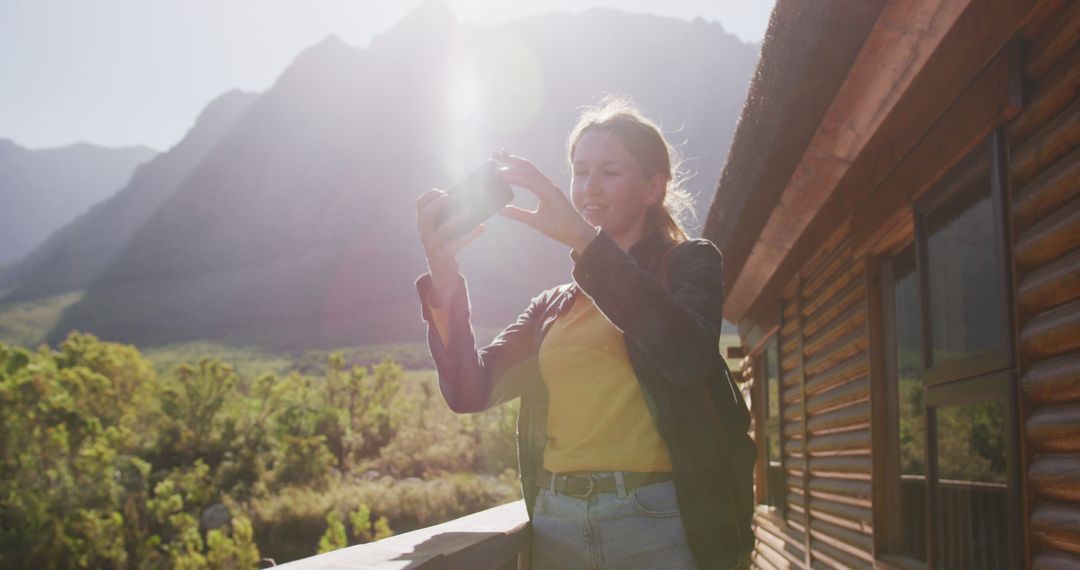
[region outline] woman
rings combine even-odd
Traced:
[[[500,212],[571,248],[574,282],[540,293],[520,317],[487,346],[477,350],[469,321],[468,293],[454,256],[484,231],[480,225],[462,236],[453,217],[441,225],[434,224],[446,194],[434,189],[418,199],[419,229],[431,272],[416,281],[441,390],[451,409],[473,413],[521,396],[518,436],[520,473],[533,531],[533,563],[535,568],[732,568],[744,564],[753,542],[750,526],[754,446],[747,433],[749,414],[717,348],[722,318],[721,253],[707,240],[688,240],[672,211],[685,195],[675,187],[671,149],[657,127],[625,100],[610,100],[582,115],[568,142],[572,176],[570,200],[529,161],[500,151],[493,157],[505,166],[503,180],[538,196],[540,206],[532,212],[509,205]]]

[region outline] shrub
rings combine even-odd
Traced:
[[[249,379],[214,358],[177,366],[171,375],[159,378],[153,366],[133,347],[100,341],[91,335],[72,333],[55,352],[43,347],[34,351],[0,345],[0,568],[252,568],[262,552],[281,562],[314,554],[316,550],[381,539],[393,533],[435,524],[515,499],[520,495],[513,467],[513,406],[469,416],[451,414],[437,392],[431,372],[405,372],[387,358],[370,368],[347,366],[341,354],[329,355],[323,376],[263,374]],[[211,505],[221,514],[223,504],[232,519],[217,528],[200,528],[200,518]]]

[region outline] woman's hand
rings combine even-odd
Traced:
[[[438,214],[447,206],[446,198],[448,193],[437,189],[432,189],[420,196],[417,201],[417,215],[420,240],[423,246],[432,278],[432,294],[434,298],[430,300],[434,306],[446,306],[456,289],[459,268],[456,258],[456,253],[472,242],[484,232],[484,226],[480,224],[463,235],[457,235],[458,228],[465,216],[464,211],[452,216],[441,223],[437,223]]]
[[[580,254],[597,234],[598,230],[584,219],[554,182],[548,178],[528,160],[502,151],[493,154],[493,159],[509,167],[499,173],[508,184],[531,191],[539,200],[538,208],[533,212],[514,206],[505,206],[499,214],[526,224],[550,238],[565,244]]]

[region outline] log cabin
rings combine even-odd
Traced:
[[[1080,567],[1080,2],[1055,0],[778,1],[756,71],[703,231],[725,254],[725,317],[738,325],[744,391],[751,403],[759,459],[756,467],[755,566],[763,568],[821,567],[954,568]]]

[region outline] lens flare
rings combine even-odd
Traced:
[[[471,47],[468,53],[475,87],[476,103],[481,111],[480,118],[488,129],[498,133],[514,132],[526,128],[534,121],[542,106],[544,90],[544,83],[541,65],[531,47],[520,38],[504,33],[489,33],[480,37]]]
[[[449,59],[445,77],[447,110],[449,122],[446,172],[456,179],[471,171],[505,135],[526,129],[536,120],[544,101],[544,81],[542,67],[532,48],[523,39],[510,34],[486,30],[467,38],[463,36]]]

